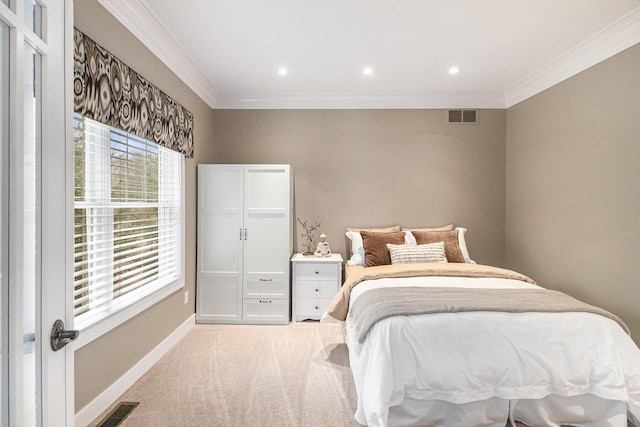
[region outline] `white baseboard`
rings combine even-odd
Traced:
[[[139,379],[189,332],[195,325],[195,313],[135,365],[121,377],[91,402],[75,414],[75,427],[84,427],[88,425],[92,422],[99,416]]]

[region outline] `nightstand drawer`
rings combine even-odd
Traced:
[[[296,286],[296,296],[303,298],[319,298],[332,299],[338,290],[338,285],[336,281],[318,280],[309,281],[303,280],[296,280],[294,286]]]
[[[313,319],[319,320],[322,315],[332,300],[333,299],[309,298],[296,298],[296,312],[295,314],[296,320]]]
[[[335,263],[331,264],[311,263],[297,263],[295,270],[295,275],[294,280],[298,281],[301,280],[332,280],[334,281],[338,279],[338,269]]]

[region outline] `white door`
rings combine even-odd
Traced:
[[[72,53],[72,0],[0,0],[0,89],[2,97],[0,132],[2,139],[0,184],[1,198],[0,260],[2,287],[0,299],[1,328],[0,332],[2,387],[0,420],[3,426],[64,426],[73,424],[73,401],[72,352],[66,349],[54,352],[50,344],[50,332],[55,319],[62,319],[71,327],[74,320],[66,314],[71,312],[66,295],[70,268],[66,255],[71,248],[69,224],[71,216],[66,213],[67,190],[65,170],[74,169],[68,152],[71,120],[67,97],[71,89],[66,77],[72,71],[70,57]]]
[[[272,274],[282,274],[289,269],[289,235],[290,183],[290,167],[286,165],[246,165],[244,192],[245,205],[244,222],[248,233],[248,237],[245,247],[245,270],[249,275]]]
[[[265,306],[254,315],[267,318],[280,317],[283,322],[287,322],[288,309],[276,306],[278,302],[271,299],[285,299],[284,304],[288,306],[289,290],[290,224],[290,165],[246,165],[245,169],[244,196],[245,203],[244,222],[247,233],[244,250],[244,281],[245,297],[260,299],[257,303]],[[250,319],[251,310],[245,310],[245,318]],[[250,304],[256,301],[244,301]],[[266,305],[272,305],[271,309]]]
[[[242,270],[243,266],[242,251],[245,235],[243,223],[243,167],[236,165],[198,165],[198,255],[197,318],[199,322],[238,322],[242,320]]]

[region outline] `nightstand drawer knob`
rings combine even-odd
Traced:
[[[273,280],[271,279],[266,279],[260,278],[259,281],[262,282],[270,282]]]
[[[316,276],[318,273],[319,275],[319,271],[315,271]]]
[[[320,291],[316,288],[315,291],[316,292]]]
[[[319,307],[317,306],[315,306],[315,308],[317,311]]]

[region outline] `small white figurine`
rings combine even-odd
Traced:
[[[325,233],[320,235],[320,240],[317,246],[317,248],[315,252],[315,256],[318,257],[327,257],[331,256],[331,253],[329,245],[326,241],[326,237]]]

